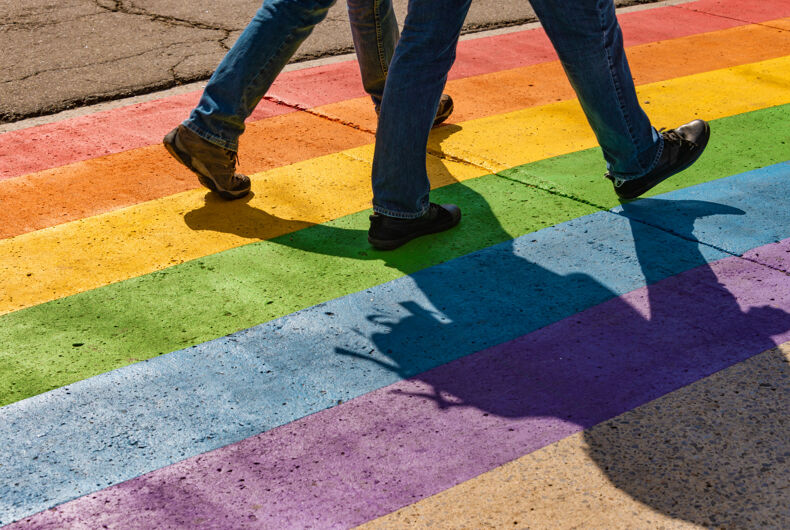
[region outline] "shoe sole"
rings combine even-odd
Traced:
[[[448,223],[410,234],[399,239],[391,240],[380,240],[368,236],[368,241],[375,249],[384,251],[393,250],[403,245],[416,238],[448,230],[458,225],[461,219],[460,211],[457,218],[452,218]]]
[[[705,131],[697,152],[695,156],[692,157],[681,166],[677,168],[675,168],[670,172],[635,192],[628,195],[622,195],[618,194],[619,199],[630,200],[637,198],[670,177],[675,175],[685,170],[697,161],[704,151],[710,138],[710,126],[706,121],[705,126]]]
[[[176,133],[174,129],[166,135],[163,141],[165,148],[174,159],[186,167],[196,175],[201,185],[218,194],[222,197],[228,200],[233,200],[242,198],[248,194],[250,190],[249,188],[236,192],[226,190],[217,185],[215,181],[209,177],[201,173],[191,165],[191,157],[185,152],[180,151],[175,144]]]

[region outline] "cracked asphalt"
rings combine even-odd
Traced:
[[[208,78],[225,53],[237,38],[260,5],[259,0],[227,0],[221,3],[205,0],[37,0],[6,0],[0,14],[0,49],[6,50],[0,57],[0,123],[7,123],[94,103],[142,94]],[[353,50],[344,1],[339,2],[303,45],[293,60],[300,61],[345,53]],[[466,23],[464,32],[517,25],[537,19],[527,2],[513,3],[500,0],[474,0]],[[399,19],[403,21],[407,0],[394,0]],[[616,0],[618,6],[648,3],[654,0]]]

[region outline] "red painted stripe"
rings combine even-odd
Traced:
[[[0,180],[158,143],[166,132],[186,117],[199,98],[199,91],[12,132],[0,135]],[[620,16],[627,46],[630,46],[724,29],[744,24],[774,19],[790,15],[790,3],[786,0],[761,0],[758,6],[744,7],[739,0],[701,0],[693,3],[633,12]],[[465,41],[459,46],[458,58],[449,78],[456,79],[555,60],[556,56],[542,30],[530,30],[516,33]],[[286,102],[306,107],[313,107],[364,96],[355,60],[338,63],[282,74],[272,88],[269,94]],[[252,121],[292,112],[293,108],[264,100],[251,117]],[[726,17],[742,11],[746,14],[743,21]]]

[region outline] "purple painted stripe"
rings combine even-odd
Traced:
[[[215,528],[254,526],[275,528],[348,527],[385,514],[450,487],[757,354],[790,339],[790,275],[740,258],[729,258],[687,272],[617,298],[508,343],[502,344],[241,442],[162,469],[33,516],[9,527],[61,528],[86,527],[162,528],[200,525]],[[749,256],[788,270],[790,259],[790,239],[750,251]]]

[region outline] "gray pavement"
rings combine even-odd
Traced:
[[[142,94],[208,78],[218,63],[260,6],[259,0],[227,0],[220,2],[205,0],[89,0],[0,0],[0,49],[5,50],[0,59],[0,123],[14,122],[29,117],[45,115],[88,104]],[[345,53],[353,50],[344,1],[339,2],[303,45],[293,61],[301,61]],[[501,0],[474,0],[463,32],[517,25],[537,20],[528,2],[505,2]],[[406,0],[394,0],[399,20],[405,16]],[[618,6],[649,3],[654,0],[616,0]]]

